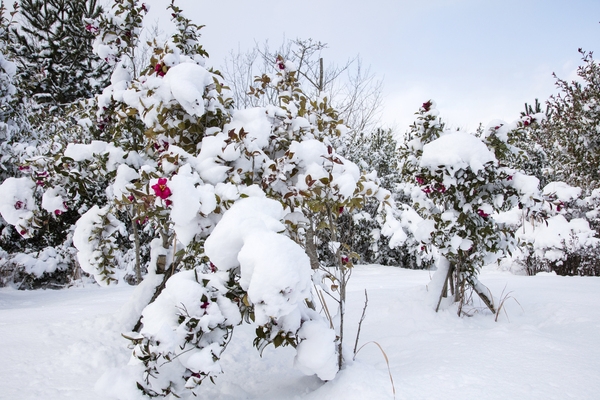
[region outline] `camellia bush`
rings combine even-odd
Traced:
[[[435,304],[436,311],[441,306],[443,298],[451,294],[452,302],[457,303],[459,316],[463,311],[463,307],[469,298],[469,290],[473,290],[493,313],[497,311],[491,293],[480,283],[477,277],[482,267],[508,254],[516,247],[515,226],[500,217],[502,213],[518,207],[528,209],[535,208],[538,189],[538,180],[502,163],[497,158],[519,153],[519,149],[508,144],[508,135],[503,134],[499,126],[491,126],[482,137],[458,131],[448,131],[440,119],[434,102],[428,100],[420,108],[406,143],[401,149],[402,161],[402,172],[406,182],[403,191],[411,200],[411,204],[405,206],[396,221],[392,220],[387,229],[396,229],[392,236],[392,242],[409,243],[422,258],[436,260],[437,270],[430,288],[439,295]]]
[[[280,57],[274,58],[272,72],[256,78],[253,94],[278,93],[274,103],[240,110],[233,104],[231,93],[220,73],[207,67],[207,54],[199,43],[199,27],[186,18],[173,3],[169,6],[177,31],[166,44],[154,44],[149,66],[139,71],[134,61],[142,20],[148,6],[132,0],[116,0],[112,8],[87,24],[87,30],[95,35],[94,52],[112,68],[110,83],[95,99],[95,107],[83,110],[77,127],[98,140],[69,144],[44,161],[51,173],[44,177],[43,191],[28,177],[5,180],[2,188],[10,193],[3,214],[26,237],[41,229],[35,218],[40,207],[58,219],[78,201],[83,204],[71,235],[80,267],[102,285],[113,285],[134,274],[140,281],[138,300],[139,320],[131,322],[131,331],[125,334],[131,346],[137,387],[148,397],[187,396],[200,394],[200,384],[221,374],[219,360],[236,325],[247,322],[256,325],[255,347],[261,351],[268,345],[295,347],[297,367],[304,372],[330,381],[344,363],[349,351],[344,350],[346,288],[357,255],[338,233],[338,221],[343,210],[350,212],[361,209],[367,201],[379,203],[382,211],[393,206],[390,192],[380,187],[376,174],[361,174],[359,167],[335,151],[334,140],[348,130],[326,96],[307,97],[300,86],[295,64]]]

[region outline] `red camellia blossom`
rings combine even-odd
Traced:
[[[482,209],[478,209],[477,212],[478,215],[484,218],[490,217],[489,216],[489,214],[488,214],[484,211]]]
[[[338,210],[338,213],[341,214],[343,213],[344,209],[343,205],[342,207],[341,205]]]
[[[341,260],[343,264],[348,264],[349,262],[349,257],[347,256],[343,256],[342,255]]]
[[[166,200],[172,193],[170,189],[167,185],[167,179],[165,178],[158,178],[158,183],[150,187],[153,189],[156,196],[164,200]]]
[[[164,66],[162,63],[158,63],[157,65],[156,63],[154,70],[157,74],[159,76],[163,77],[165,74],[164,70]]]
[[[58,216],[62,214],[62,211],[58,209],[57,208],[54,212],[55,215]]]
[[[422,191],[427,194],[431,193],[432,191],[431,187],[427,186],[428,187],[423,188]]]
[[[168,150],[169,148],[169,143],[163,140],[161,143],[156,142],[155,144],[154,142],[153,148],[159,153],[161,153]]]
[[[426,183],[426,182],[425,178],[421,177],[422,176],[418,176],[417,175],[416,180],[419,185],[422,185]]]
[[[426,112],[430,111],[432,104],[432,102],[430,101],[426,101],[428,102],[423,103],[422,107],[424,110]]]
[[[18,210],[23,208],[24,204],[22,201],[17,201],[14,206],[14,208]]]

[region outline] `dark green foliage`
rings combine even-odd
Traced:
[[[600,181],[600,67],[593,58],[591,52],[586,52],[580,49],[583,63],[576,72],[581,80],[570,82],[557,78],[556,85],[561,92],[557,95],[551,97],[547,103],[549,118],[541,123],[539,127],[532,126],[532,130],[549,157],[549,163],[555,180],[565,181],[571,185],[580,187],[589,194],[594,189],[598,188]]]
[[[99,63],[99,59],[92,54],[92,42],[94,38],[84,19],[95,18],[102,12],[96,0],[20,0],[20,25],[18,29],[11,29],[14,39],[13,56],[17,62],[21,84],[20,96],[29,96],[39,103],[64,104],[83,98],[89,98],[106,86],[108,79],[108,66]]]

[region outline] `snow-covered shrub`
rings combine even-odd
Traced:
[[[179,9],[171,5],[178,32],[166,45],[156,47],[149,66],[138,77],[131,68],[129,49],[117,46],[115,32],[135,34],[132,30],[109,28],[128,20],[123,2],[117,2],[114,8],[92,25],[97,31],[96,51],[103,50],[114,65],[111,83],[98,98],[97,125],[113,137],[112,143],[101,141],[69,145],[63,155],[79,166],[97,164],[108,180],[104,207],[91,209],[78,223],[75,237],[82,263],[90,272],[109,283],[120,274],[96,256],[116,252],[113,237],[118,231],[125,240],[124,226],[151,226],[155,237],[150,243],[140,243],[132,228],[129,247],[151,247],[147,278],[141,285],[155,294],[130,336],[139,368],[139,389],[151,396],[198,392],[197,385],[221,372],[217,362],[233,326],[241,320],[257,324],[255,346],[261,351],[266,345],[297,347],[296,364],[305,372],[331,380],[343,363],[343,320],[346,288],[355,254],[339,237],[336,224],[340,209],[359,210],[369,198],[391,205],[389,192],[380,188],[375,174],[361,175],[359,167],[335,152],[332,140],[346,129],[325,96],[309,100],[298,85],[296,66],[282,58],[275,59],[274,73],[257,78],[255,92],[258,97],[268,88],[279,95],[275,105],[234,110],[226,83],[218,73],[206,68],[206,54],[197,41],[200,29],[182,16]],[[321,316],[317,311],[313,282],[318,283],[317,289],[338,298],[338,315]],[[327,243],[328,254],[319,256],[316,249],[317,239]],[[185,300],[175,293],[183,280],[189,289]],[[204,318],[207,308],[225,317],[218,319]],[[185,310],[168,306],[183,303]],[[242,318],[233,316],[232,304]]]
[[[582,218],[596,231],[596,235],[600,234],[596,218],[597,203],[595,196],[599,181],[599,146],[597,134],[600,123],[599,105],[600,97],[600,69],[592,53],[579,49],[583,63],[577,70],[578,80],[571,82],[556,77],[556,84],[560,91],[558,95],[552,96],[546,103],[546,113],[540,114],[541,106],[536,102],[535,108],[528,107],[522,119],[520,130],[523,134],[523,139],[519,143],[528,144],[530,166],[534,166],[535,173],[545,185],[555,181],[581,189],[581,195],[571,198],[570,204],[558,198],[551,214],[557,212],[563,216],[570,225],[572,221]],[[567,238],[566,231],[559,247],[564,249],[566,255],[560,261],[533,257],[530,264],[547,270],[551,269],[563,274],[598,274],[598,250],[587,241],[579,239],[580,235],[587,231],[587,226],[579,225],[572,230],[574,237]],[[555,241],[560,239],[554,235]],[[564,227],[570,232],[571,228]]]
[[[498,144],[491,146],[474,135],[462,132],[445,130],[432,100],[422,105],[408,141],[402,149],[404,177],[412,177],[413,184],[408,184],[405,190],[412,198],[412,212],[407,208],[401,218],[404,222],[399,240],[413,239],[413,245],[420,245],[419,253],[427,252],[438,258],[437,280],[443,283],[437,307],[449,288],[454,296],[454,301],[459,303],[459,314],[467,297],[466,293],[467,285],[476,291],[490,309],[494,310],[493,300],[476,279],[482,265],[495,261],[515,247],[514,227],[497,218],[498,213],[509,210],[519,203],[529,206],[532,191],[537,190],[537,180],[500,164],[494,152],[499,150]],[[533,189],[526,185],[534,182]],[[419,217],[409,215],[415,211]],[[504,140],[504,149],[509,148]],[[407,225],[410,220],[415,222]]]
[[[553,271],[560,275],[598,275],[598,270],[594,261],[598,254],[598,241],[595,230],[591,229],[588,219],[592,217],[593,212],[584,213],[581,211],[590,206],[591,198],[581,199],[582,190],[576,187],[572,187],[563,182],[551,182],[542,189],[544,201],[539,210],[537,215],[544,218],[533,218],[522,210],[516,209],[507,212],[502,218],[516,227],[516,236],[519,241],[520,246],[504,264],[513,263],[509,268],[516,272],[525,272],[529,275],[534,275],[539,272],[548,272]],[[520,266],[521,270],[514,268]]]
[[[206,378],[212,379],[222,372],[218,361],[228,342],[234,326],[240,323],[241,317],[238,305],[239,299],[227,297],[233,291],[229,284],[237,285],[234,280],[229,280],[229,272],[211,272],[211,265],[204,265],[192,270],[183,271],[174,275],[167,283],[166,288],[158,299],[143,310],[143,327],[140,331],[126,335],[133,344],[133,357],[139,364],[142,378],[138,383],[138,387],[142,392],[151,397],[174,395],[179,397],[185,392],[196,393],[197,386]]]

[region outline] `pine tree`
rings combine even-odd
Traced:
[[[97,57],[92,54],[93,28],[85,22],[86,19],[95,18],[102,12],[96,0],[21,0],[19,9],[22,18],[19,28],[12,30],[15,42],[13,46],[14,56],[18,66],[23,95],[31,96],[39,103],[66,104],[79,99],[91,97],[107,84],[108,65],[100,64]]]

